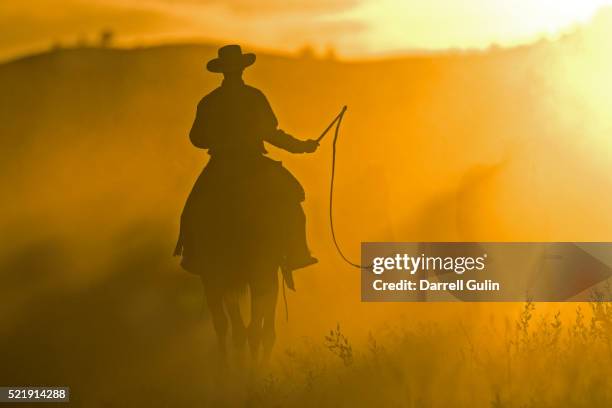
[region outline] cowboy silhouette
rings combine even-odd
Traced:
[[[195,119],[189,135],[191,141],[196,147],[209,150],[210,160],[195,183],[183,210],[179,237],[174,255],[182,255],[182,268],[201,276],[207,300],[219,339],[224,343],[227,323],[223,309],[224,302],[232,323],[235,342],[241,343],[241,323],[234,295],[246,287],[250,288],[253,305],[251,324],[249,331],[254,343],[258,343],[258,330],[266,332],[265,325],[273,328],[279,266],[288,288],[295,289],[291,271],[317,263],[317,259],[311,256],[306,240],[305,217],[301,204],[305,197],[303,188],[293,175],[280,163],[266,156],[265,142],[294,153],[314,152],[319,144],[314,140],[299,140],[279,129],[277,120],[264,94],[259,90],[244,83],[242,77],[243,70],[255,62],[256,56],[251,53],[243,54],[239,45],[229,45],[218,49],[218,57],[208,62],[207,70],[224,75],[223,83],[199,102]],[[265,324],[257,321],[257,313],[268,316]]]

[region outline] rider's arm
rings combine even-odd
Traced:
[[[283,149],[292,153],[305,153],[305,141],[297,139],[280,129],[276,129],[267,135],[266,141],[275,146]]]
[[[311,148],[312,142],[300,140],[292,136],[280,129],[278,129],[278,122],[269,103],[263,94],[260,95],[262,100],[261,104],[262,110],[261,114],[262,124],[264,128],[264,140],[273,145],[292,153],[303,153],[314,150]]]

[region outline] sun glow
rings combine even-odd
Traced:
[[[434,0],[426,2],[417,2],[402,0],[381,0],[364,2],[356,9],[349,13],[350,17],[365,21],[370,29],[365,39],[368,49],[375,52],[380,52],[414,48],[462,48],[485,47],[493,43],[511,45],[532,41],[544,36],[550,37],[590,20],[599,8],[611,4],[611,0],[473,0],[452,1],[444,0]]]

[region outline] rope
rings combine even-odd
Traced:
[[[342,250],[337,240],[334,227],[333,216],[333,197],[335,174],[337,143],[341,123],[348,106],[345,105],[340,112],[316,140],[318,144],[327,134],[331,128],[335,125],[333,142],[332,143],[332,158],[330,183],[329,200],[329,219],[332,237],[336,250],[344,261],[349,265],[359,269],[370,269],[372,266],[363,266],[348,259]],[[289,314],[286,293],[286,283],[283,278],[282,290],[287,322],[289,321]]]
[[[343,252],[338,242],[335,232],[333,218],[333,196],[335,176],[337,142],[341,123],[348,106],[344,106],[341,111],[325,130],[317,140],[317,142],[320,142],[332,127],[335,124],[334,136],[332,144],[332,155],[331,172],[329,196],[329,220],[333,242],[338,253],[345,262],[349,265],[359,269],[368,269],[372,266],[364,266],[358,263],[351,261]]]

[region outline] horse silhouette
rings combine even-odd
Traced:
[[[306,242],[305,217],[301,204],[305,197],[303,188],[294,176],[278,162],[267,157],[264,141],[294,153],[315,152],[319,142],[312,140],[301,141],[279,129],[277,120],[264,94],[256,88],[246,85],[242,79],[243,70],[257,59],[254,54],[243,54],[239,45],[229,45],[219,49],[218,57],[208,62],[207,70],[225,75],[222,84],[199,102],[195,120],[190,132],[190,140],[196,147],[209,150],[210,160],[198,178],[186,202],[181,218],[181,226],[175,254],[182,257],[181,265],[188,271],[199,275],[203,283],[207,303],[219,342],[221,354],[225,357],[229,315],[233,344],[239,350],[248,341],[252,356],[257,360],[268,360],[275,340],[275,313],[278,291],[278,272],[279,267],[288,287],[294,289],[292,271],[318,262],[311,255]],[[240,313],[239,298],[248,288],[251,299],[251,318],[247,329]]]

